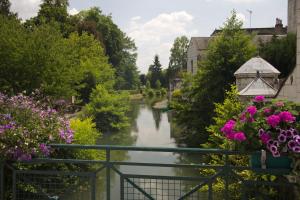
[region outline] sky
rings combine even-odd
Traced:
[[[287,26],[287,0],[69,0],[70,4],[69,9],[69,14],[76,14],[81,10],[96,6],[100,8],[104,14],[111,14],[115,23],[130,37],[136,42],[138,57],[137,64],[139,69],[142,73],[146,73],[150,64],[153,62],[154,55],[158,54],[161,62],[164,68],[168,66],[170,51],[175,38],[184,35],[189,37],[202,36],[208,36],[212,33],[214,29],[221,27],[234,8],[238,14],[238,16],[244,23],[244,27],[250,27],[250,15],[247,10],[253,11],[252,18],[252,27],[273,27],[277,17],[283,20],[283,24]],[[22,19],[27,19],[31,17],[36,16],[41,0],[10,0],[12,4],[11,9],[19,14]]]

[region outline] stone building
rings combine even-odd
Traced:
[[[300,0],[289,0],[288,3],[288,17],[289,23],[288,21],[289,26],[288,31],[291,32],[297,33],[297,59],[296,66],[292,73],[283,81],[283,83],[279,89],[279,91],[275,97],[283,99],[282,98],[290,100],[296,102],[300,102]]]
[[[209,42],[222,30],[215,30],[211,35],[210,37],[193,37],[191,38],[188,50],[187,57],[187,72],[191,73],[192,74],[196,74],[198,67],[198,62],[202,60],[205,56],[208,46]],[[253,40],[255,41],[253,42],[259,45],[259,44],[269,42],[272,38],[275,35],[279,37],[283,37],[286,36],[287,32],[287,27],[284,27],[281,20],[277,18],[276,23],[274,27],[266,28],[248,28],[242,29],[245,31],[250,34],[252,34],[252,33],[256,35]]]
[[[274,67],[269,63],[260,57],[255,57],[253,58],[252,58],[240,67],[234,74],[236,78],[236,83],[238,91],[241,91],[249,85],[253,80],[257,78],[257,73],[259,73],[261,78],[270,85],[273,89],[278,89],[278,86],[279,82],[278,77],[281,73]]]

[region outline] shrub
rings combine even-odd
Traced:
[[[49,156],[52,151],[47,145],[49,143],[71,143],[73,140],[73,132],[70,128],[69,121],[63,117],[55,110],[34,100],[30,97],[20,94],[16,96],[9,97],[1,93],[0,94],[0,145],[1,159],[16,160],[29,160],[34,157],[45,156]]]
[[[71,119],[70,124],[73,131],[74,129],[74,143],[78,144],[87,145],[95,145],[102,134],[96,129],[96,125],[92,120],[92,118],[82,119]],[[104,156],[102,152],[98,150],[77,150],[74,156],[78,159],[86,159],[93,160],[100,159]]]
[[[126,114],[129,110],[129,94],[124,92],[119,93],[111,91],[108,91],[105,87],[101,85],[97,85],[97,86],[92,92],[90,99],[90,103],[85,106],[83,110],[83,114],[88,117],[92,117],[97,127],[102,133],[106,133],[118,131],[129,126],[128,119]]]

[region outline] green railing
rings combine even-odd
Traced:
[[[24,200],[47,199],[58,200],[73,200],[120,199],[207,199],[271,199],[278,198],[284,193],[284,199],[290,199],[295,197],[287,197],[288,193],[292,195],[295,184],[287,181],[283,175],[288,174],[291,170],[281,169],[262,169],[252,168],[248,165],[242,166],[232,164],[232,159],[239,157],[247,160],[248,155],[239,152],[215,149],[183,148],[127,147],[129,146],[107,146],[99,145],[93,146],[71,145],[51,145],[53,149],[61,149],[56,157],[52,158],[35,159],[27,162],[12,162],[0,163],[0,195],[1,199]],[[154,152],[159,153],[168,152],[178,154],[195,154],[203,158],[201,163],[162,163],[132,162],[111,159],[113,154],[130,151],[139,152]],[[160,174],[149,174],[146,170],[142,170],[138,173],[127,172],[122,169],[126,166],[128,168],[144,168],[149,167],[161,169],[195,169],[195,173],[188,176],[175,175],[171,176]],[[103,159],[95,160],[89,160],[71,159],[67,158],[68,152],[77,150],[94,150],[101,151],[103,155]],[[217,165],[209,164],[209,155],[214,155],[221,159],[223,164]],[[112,183],[112,177],[114,181],[114,186]],[[112,197],[112,195],[119,197]]]

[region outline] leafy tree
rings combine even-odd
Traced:
[[[139,77],[141,85],[145,86],[147,81],[147,78],[145,74],[141,74]]]
[[[156,81],[158,80],[162,83],[164,83],[162,71],[162,66],[159,60],[159,56],[157,55],[156,54],[154,58],[153,65],[152,63],[149,67],[148,73],[147,77],[148,75],[148,81],[149,79],[152,88],[155,88],[156,86]]]
[[[91,94],[90,99],[90,103],[84,107],[83,112],[85,116],[93,117],[96,124],[98,130],[99,130],[103,133],[109,133],[121,130],[129,126],[128,119],[126,114],[129,110],[129,95],[126,93],[117,93],[113,91],[108,91],[105,87],[100,84],[98,84]]]
[[[296,34],[290,33],[285,37],[283,38],[279,38],[275,36],[272,38],[271,42],[265,44],[261,44],[260,52],[260,56],[265,59],[269,62],[281,72],[280,78],[284,78],[288,76],[292,71],[296,65]]]
[[[178,73],[181,70],[186,70],[187,66],[187,52],[189,43],[189,39],[185,36],[180,36],[182,37],[177,37],[174,42],[173,46],[171,49],[171,55],[169,61],[168,73],[168,77],[169,79],[173,79]]]
[[[75,16],[78,20],[78,33],[87,32],[93,34],[96,39],[102,44],[105,49],[105,52],[109,59],[109,61],[116,70],[117,79],[116,88],[119,89],[135,89],[135,87],[139,85],[139,80],[137,68],[136,63],[136,47],[133,40],[131,38],[127,37],[125,33],[121,31],[117,25],[113,21],[111,15],[105,16],[99,8],[94,7],[88,10],[82,11],[76,16]]]
[[[11,4],[9,0],[0,0],[0,14],[7,16],[11,15],[10,14],[10,8]]]
[[[232,15],[225,23],[221,33],[209,44],[206,59],[200,64],[198,73],[190,82],[190,84],[184,84],[181,92],[174,100],[173,106],[175,110],[175,118],[179,125],[182,126],[185,131],[184,136],[192,146],[197,146],[206,140],[202,140],[195,141],[195,137],[207,139],[208,135],[206,127],[211,124],[214,116],[213,111],[215,107],[215,103],[223,102],[225,91],[229,89],[230,85],[234,83],[235,79],[233,74],[239,67],[257,53],[256,52],[256,48],[252,41],[252,37],[248,35],[241,30],[242,26],[242,22],[237,19],[236,12],[233,11]]]
[[[155,84],[155,88],[157,89],[161,89],[161,83],[158,79]]]

